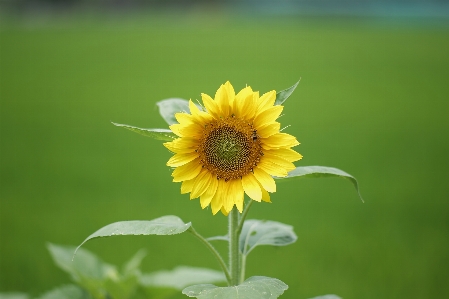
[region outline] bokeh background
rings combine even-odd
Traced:
[[[287,102],[282,122],[301,143],[297,149],[304,157],[297,165],[323,165],[341,168],[358,178],[365,203],[361,203],[351,184],[343,179],[301,179],[294,183],[280,183],[271,204],[255,204],[248,218],[269,219],[293,225],[298,236],[298,242],[285,248],[260,247],[249,257],[247,274],[279,278],[290,286],[282,298],[307,298],[332,292],[346,298],[449,298],[449,159],[449,6],[447,1],[244,1],[0,1],[0,291],[21,291],[36,295],[70,280],[53,263],[46,249],[46,243],[77,245],[98,228],[115,221],[151,219],[172,213],[193,224],[205,236],[226,234],[226,218],[201,209],[198,200],[191,201],[179,192],[180,186],[171,182],[170,170],[164,165],[171,154],[159,142],[113,126],[111,121],[145,127],[166,127],[156,108],[155,102],[170,97],[200,99],[200,93],[214,94],[219,85],[228,80],[239,90],[247,84],[262,92],[287,88],[301,78],[299,86]],[[145,272],[172,268],[179,264],[219,269],[214,259],[204,246],[187,234],[168,237],[118,237],[91,241],[85,246],[108,262],[121,264],[140,248],[147,248],[149,254],[142,267]]]

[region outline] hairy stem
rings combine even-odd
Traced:
[[[239,214],[236,208],[234,207],[228,216],[229,224],[228,230],[229,240],[229,268],[231,276],[231,281],[230,286],[234,286],[239,284],[240,264],[239,238],[238,228]]]

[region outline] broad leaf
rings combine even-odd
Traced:
[[[284,90],[277,92],[276,95],[275,105],[282,105],[290,96],[296,88],[300,81],[300,80],[292,86]]]
[[[125,128],[129,130],[140,134],[157,140],[168,141],[174,141],[172,140],[178,137],[170,130],[168,129],[163,129],[155,128],[151,129],[147,128],[140,128],[133,126],[122,124],[112,122],[112,124],[116,126]]]
[[[82,289],[80,287],[73,285],[66,285],[47,292],[38,298],[39,299],[89,299],[92,297]]]
[[[92,239],[100,237],[107,237],[121,235],[171,235],[183,233],[191,226],[191,223],[184,223],[178,216],[168,215],[170,216],[165,216],[149,221],[127,221],[112,223],[100,229],[88,237],[79,245],[75,251],[76,252],[83,244]]]
[[[0,293],[0,299],[29,299],[29,296],[25,293],[13,292],[9,292],[7,293]]]
[[[104,280],[108,277],[117,277],[118,272],[114,266],[104,262],[94,254],[89,251],[82,248],[78,250],[76,259],[72,261],[74,250],[75,252],[76,247],[70,246],[62,246],[49,243],[47,247],[56,265],[63,270],[71,275],[75,281],[80,282],[84,280],[87,281],[92,281],[96,280],[100,281]]]
[[[358,183],[354,177],[347,173],[339,169],[331,167],[319,166],[305,166],[303,167],[297,167],[293,170],[288,173],[288,176],[284,177],[274,177],[275,179],[280,180],[291,180],[297,178],[305,177],[310,178],[335,177],[342,177],[350,180],[356,189],[359,196],[363,203],[363,199],[360,193]]]
[[[179,266],[171,271],[165,270],[142,275],[140,281],[141,285],[146,287],[165,288],[172,288],[176,290],[181,290],[189,285],[201,283],[214,283],[225,282],[226,278],[222,272],[210,269],[183,266]]]
[[[209,284],[196,285],[185,288],[182,293],[190,297],[195,297],[199,299],[227,299],[231,298],[236,299],[274,299],[279,297],[289,287],[284,283],[277,279],[259,276],[253,276],[244,281],[243,283],[237,286],[227,287],[219,287]]]
[[[285,246],[294,243],[297,239],[297,237],[293,230],[293,227],[279,222],[250,219],[245,221],[242,230],[240,237],[240,250],[244,255],[248,255],[254,248],[260,245]]]
[[[184,112],[188,113],[189,111],[190,113],[189,105],[189,101],[183,99],[177,98],[170,98],[158,102],[156,103],[159,109],[159,112],[163,119],[170,125],[178,123],[175,117],[175,113]],[[199,107],[197,108],[201,109],[203,108]]]
[[[342,298],[336,295],[330,294],[331,295],[326,295],[310,298],[311,299],[342,299]]]

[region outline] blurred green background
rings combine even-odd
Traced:
[[[166,127],[156,108],[156,101],[171,97],[199,99],[202,92],[213,95],[220,84],[228,80],[239,90],[247,84],[262,92],[287,88],[301,78],[301,83],[287,102],[281,121],[302,144],[296,148],[304,157],[297,166],[324,165],[341,168],[358,178],[366,203],[361,203],[351,184],[343,179],[301,179],[294,183],[280,183],[271,204],[255,204],[248,218],[269,219],[293,225],[298,236],[298,242],[285,248],[260,247],[249,257],[247,275],[261,275],[279,278],[290,286],[282,298],[307,298],[330,293],[346,298],[449,298],[449,184],[447,180],[449,144],[449,27],[447,23],[412,19],[345,17],[322,17],[251,14],[249,10],[238,13],[210,8],[181,12],[117,14],[77,13],[61,16],[6,17],[0,26],[0,291],[21,291],[36,295],[70,280],[54,265],[45,247],[46,242],[76,246],[98,228],[115,221],[151,219],[172,213],[193,224],[205,237],[226,233],[226,217],[200,209],[199,200],[189,201],[187,195],[180,195],[180,186],[171,182],[170,169],[164,165],[171,155],[159,142],[113,126],[111,121],[145,127]],[[118,237],[91,241],[85,246],[108,262],[121,264],[140,248],[147,248],[149,254],[142,267],[145,272],[172,268],[179,264],[219,269],[215,260],[204,246],[188,234],[168,237]],[[225,253],[225,246],[216,245]]]

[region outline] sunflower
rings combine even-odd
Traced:
[[[268,192],[276,192],[276,185],[272,176],[283,177],[296,166],[291,162],[300,160],[302,156],[291,148],[299,144],[295,137],[286,133],[280,132],[280,123],[276,121],[284,107],[280,105],[275,105],[276,94],[274,90],[266,93],[259,97],[259,92],[253,91],[249,85],[236,94],[230,82],[225,82],[217,91],[213,100],[208,94],[201,94],[205,109],[199,109],[190,99],[189,104],[190,114],[184,112],[174,114],[178,123],[170,126],[171,131],[179,137],[170,142],[163,144],[174,154],[167,163],[168,166],[175,168],[172,174],[174,182],[182,182],[181,189],[182,194],[190,193],[190,199],[199,198],[202,209],[210,205],[214,216],[220,209],[225,216],[235,207],[242,213],[245,193],[253,200],[259,202],[271,202]]]

